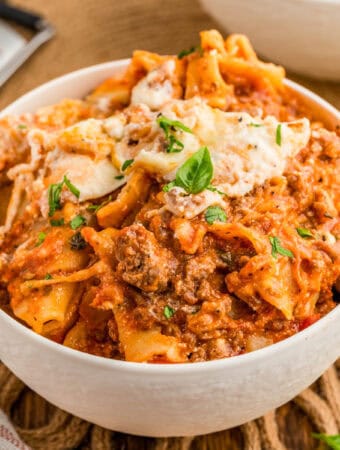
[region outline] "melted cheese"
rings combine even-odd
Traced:
[[[47,186],[53,183],[59,183],[63,178],[65,174],[76,187],[80,192],[79,200],[82,201],[99,198],[113,191],[126,182],[124,179],[117,180],[115,177],[121,173],[113,167],[108,158],[95,160],[85,155],[73,154],[56,149],[49,153],[46,160],[46,164],[51,170],[51,174],[46,181]]]
[[[132,90],[131,99],[131,104],[144,104],[148,106],[153,110],[158,110],[173,98],[173,85],[171,81],[175,70],[175,60],[169,60],[150,72],[143,78],[136,85]]]
[[[182,217],[190,219],[198,215],[207,209],[211,205],[218,205],[224,208],[225,204],[220,194],[207,190],[195,195],[188,195],[183,188],[175,187],[165,194],[165,207],[176,216]]]
[[[214,166],[213,184],[230,197],[243,196],[269,179],[283,175],[288,159],[293,157],[307,144],[310,137],[310,125],[307,118],[285,123],[278,122],[274,117],[254,118],[247,113],[224,112],[209,106],[200,99],[195,98],[190,100],[174,100],[162,107],[162,114],[173,120],[179,120],[192,130],[192,134],[177,130],[172,133],[184,144],[184,149],[178,153],[166,153],[166,144],[163,130],[156,123],[157,115],[146,108],[137,115],[137,121],[132,114],[128,124],[124,126],[125,117],[123,113],[114,118],[115,132],[111,132],[111,136],[117,136],[112,156],[117,168],[121,166],[126,159],[134,159],[134,167],[141,167],[145,170],[152,173],[160,180],[170,181],[174,179],[177,169],[202,146],[208,146]],[[183,197],[175,196],[182,206],[175,206],[174,199],[167,196],[167,206],[172,212],[184,215],[179,210],[183,205]],[[208,193],[202,205],[209,206],[209,201],[216,203],[216,199]],[[186,217],[192,217],[193,211],[201,211],[197,206],[191,208],[191,212],[186,211]],[[281,139],[277,138],[277,130],[280,125]]]

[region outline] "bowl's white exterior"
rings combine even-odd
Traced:
[[[181,436],[208,433],[235,426],[257,417],[289,400],[310,384],[340,356],[340,305],[317,323],[298,334],[277,344],[252,353],[228,359],[194,364],[152,365],[115,361],[78,352],[50,341],[36,334],[11,318],[0,310],[0,358],[13,372],[29,386],[52,403],[69,412],[92,422],[111,429],[134,434],[153,436]],[[30,92],[9,106],[1,114],[33,111],[38,107],[56,102],[66,97],[81,97],[100,82],[125,66],[127,61],[119,61],[95,66],[72,73],[52,81]],[[339,122],[339,113],[323,100],[298,85],[287,81],[288,85],[312,107],[318,109],[320,115],[331,127]]]
[[[259,54],[295,72],[318,78],[339,81],[340,77],[340,0],[286,0],[282,1],[274,0],[200,0],[205,10],[229,32],[246,34],[254,45]]]

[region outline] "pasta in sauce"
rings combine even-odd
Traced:
[[[36,113],[0,118],[0,191],[3,220],[0,230],[0,304],[3,309],[36,332],[74,349],[110,358],[139,362],[166,363],[203,361],[229,357],[258,349],[289,337],[312,324],[336,306],[336,284],[339,277],[340,197],[339,173],[340,140],[336,133],[326,130],[285,87],[283,68],[259,60],[245,35],[231,35],[225,41],[216,30],[202,31],[200,46],[172,57],[136,50],[125,72],[108,79],[83,100],[66,99],[56,105],[39,109]]]

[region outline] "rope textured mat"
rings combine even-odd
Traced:
[[[318,444],[311,436],[312,431],[336,435],[340,429],[340,359],[314,385],[307,389],[290,402],[277,410],[270,412],[261,418],[234,429],[208,435],[195,437],[160,439],[143,438],[116,433],[91,424],[67,413],[53,406],[31,391],[0,362],[0,408],[10,417],[23,440],[35,450],[155,450],[310,450],[318,448]],[[290,429],[289,435],[285,430]]]

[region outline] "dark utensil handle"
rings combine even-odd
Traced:
[[[33,30],[37,31],[41,29],[41,25],[43,21],[42,17],[33,13],[20,9],[16,8],[5,3],[0,2],[0,17],[5,18],[3,19],[11,20],[15,22],[20,25],[30,28]]]

